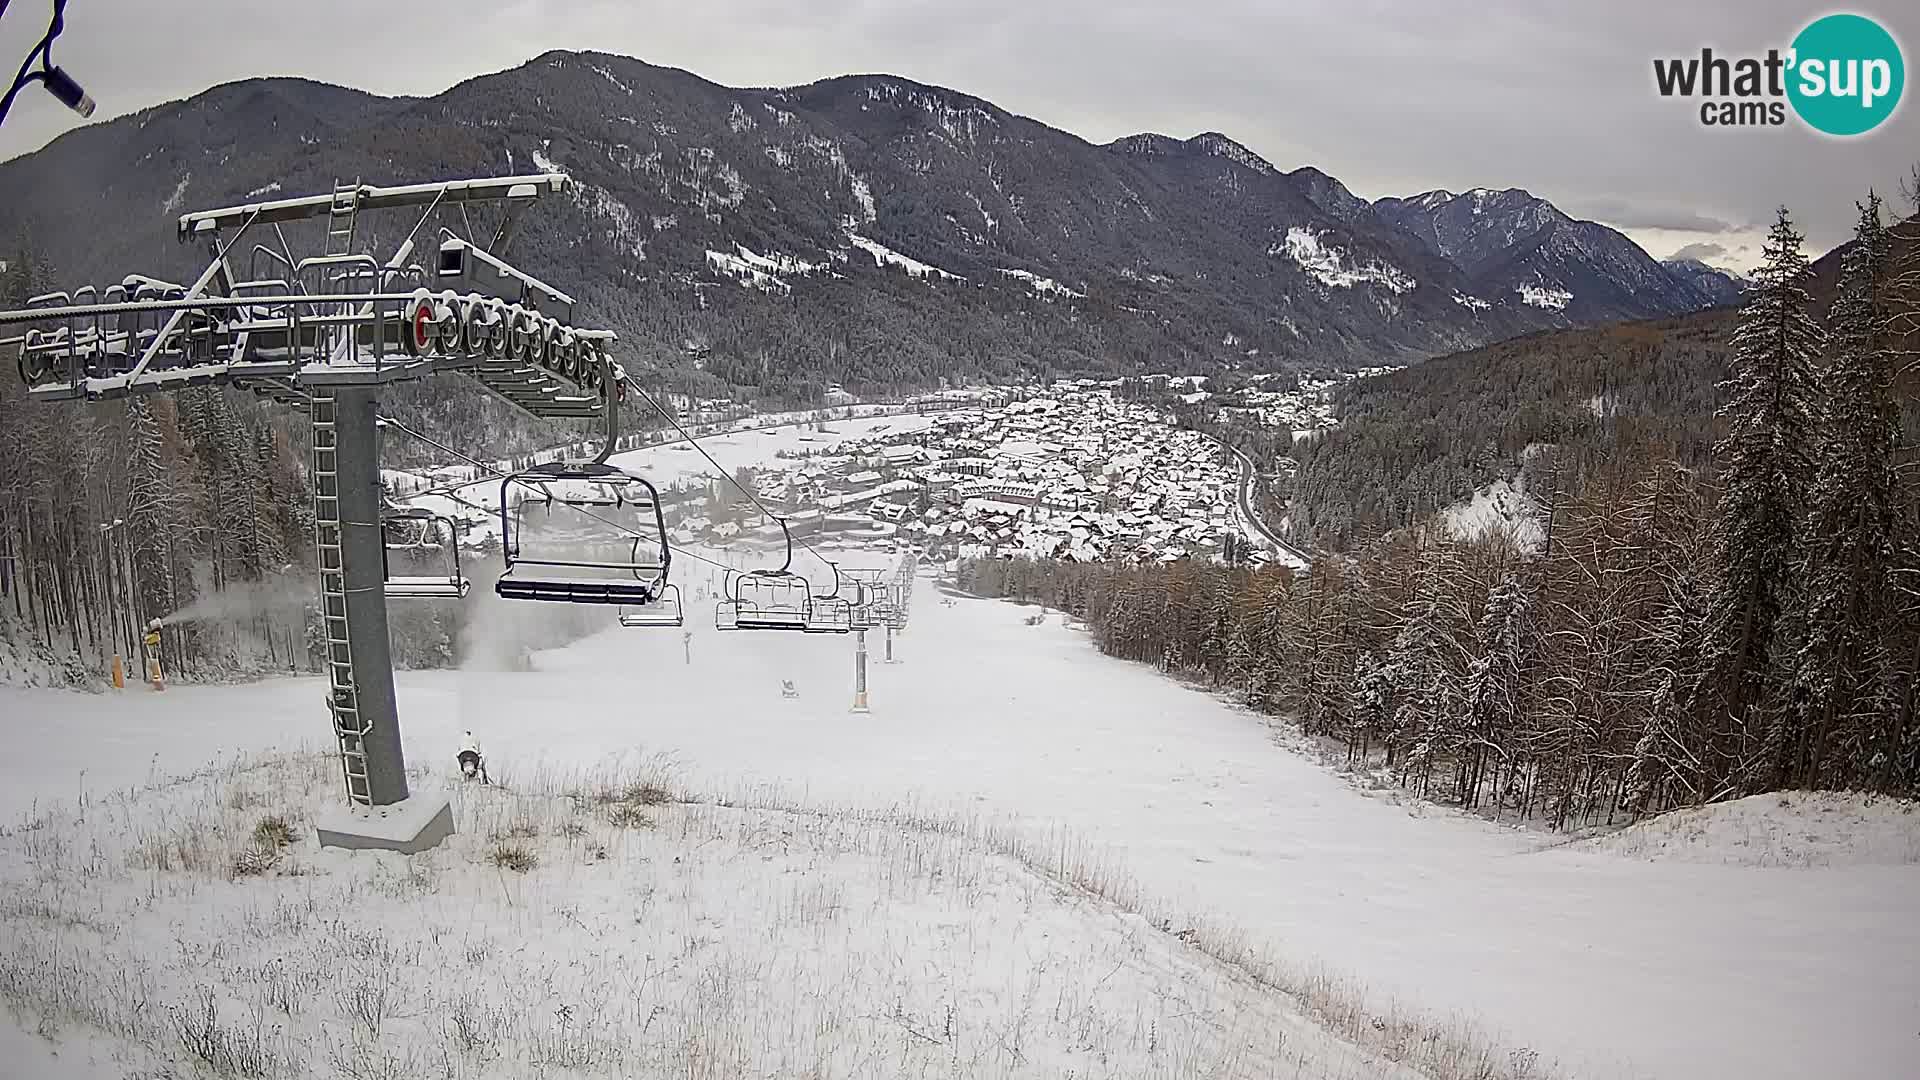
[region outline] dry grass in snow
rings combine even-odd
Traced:
[[[321,754],[264,758],[38,818],[0,836],[0,1000],[71,1078],[96,1075],[373,1078],[577,1076],[776,1077],[1371,1077],[1508,1078],[1540,1075],[1529,1056],[1498,1053],[1474,1034],[1368,1008],[1352,987],[1321,976],[1286,976],[1224,932],[1157,919],[1116,865],[1064,838],[1053,843],[905,809],[863,813],[792,805],[768,795],[717,802],[681,801],[657,764],[521,778],[514,791],[463,784],[454,791],[457,837],[417,857],[317,849],[309,819],[337,797],[333,760]]]

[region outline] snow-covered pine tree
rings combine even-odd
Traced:
[[[1894,662],[1894,728],[1904,736],[1892,759],[1877,769],[1874,784],[1890,790],[1911,792],[1920,788],[1920,472],[1910,445],[1898,466],[1898,541],[1892,572],[1894,587],[1890,614],[1895,640],[1900,643]],[[1920,371],[1920,165],[1916,165],[1900,186],[1907,205],[1887,230],[1893,251],[1888,290],[1890,349],[1899,380]]]
[[[1394,690],[1398,674],[1389,663],[1369,650],[1357,659],[1347,710],[1352,719],[1347,741],[1349,763],[1357,759],[1363,767],[1366,763],[1373,737],[1385,728],[1388,716],[1394,706]]]
[[[1249,705],[1264,711],[1285,695],[1279,661],[1295,647],[1286,618],[1291,609],[1287,586],[1275,576],[1246,578],[1239,604],[1228,606],[1232,627],[1227,644],[1227,674],[1244,694]]]
[[[1702,614],[1702,595],[1687,576],[1669,582],[1667,598],[1651,627],[1651,668],[1646,675],[1644,721],[1625,780],[1623,808],[1637,817],[1679,803],[1699,803],[1715,794],[1698,757],[1698,726],[1693,722],[1701,680],[1698,627]]]
[[[1234,628],[1234,607],[1236,596],[1246,580],[1238,575],[1210,574],[1202,637],[1198,644],[1196,660],[1206,669],[1213,684],[1218,686],[1228,678],[1228,656]]]
[[[1524,697],[1520,676],[1532,642],[1531,594],[1518,576],[1509,574],[1491,589],[1479,625],[1480,649],[1469,666],[1465,689],[1465,714],[1457,765],[1457,798],[1466,807],[1478,806],[1492,756],[1500,754],[1519,725]]]
[[[1825,337],[1808,312],[1809,298],[1804,286],[1809,266],[1787,209],[1781,208],[1766,243],[1753,297],[1742,309],[1732,340],[1733,352],[1718,414],[1729,424],[1726,436],[1715,448],[1723,489],[1713,537],[1714,559],[1718,572],[1709,601],[1704,653],[1711,680],[1712,730],[1727,732],[1714,748],[1716,771],[1743,772],[1749,786],[1761,787],[1772,778],[1752,773],[1768,729],[1760,713],[1778,702],[1789,668],[1776,640],[1797,564],[1795,556],[1811,469],[1808,452],[1813,371]]]
[[[1629,492],[1625,515],[1633,569],[1645,592],[1645,639],[1634,683],[1639,736],[1635,739],[1622,793],[1621,807],[1637,816],[1679,803],[1699,803],[1719,794],[1726,777],[1709,777],[1700,757],[1709,739],[1700,704],[1702,685],[1700,629],[1704,621],[1706,559],[1703,550],[1704,515],[1701,488],[1690,472],[1671,460],[1656,463]]]
[[[257,561],[253,571],[256,577],[277,570],[289,561],[289,547],[283,527],[292,493],[281,490],[277,480],[276,455],[270,426],[264,423],[255,429],[251,451],[253,471],[251,487],[256,508],[248,525],[251,535],[250,553]]]
[[[162,458],[163,431],[147,397],[136,395],[128,399],[128,545],[142,622],[171,613],[181,603],[168,556],[167,538],[178,522],[179,502]]]
[[[1888,672],[1888,607],[1895,540],[1895,482],[1892,457],[1899,443],[1899,415],[1893,397],[1886,289],[1888,244],[1877,195],[1871,194],[1861,207],[1855,240],[1844,256],[1839,292],[1829,316],[1829,362],[1822,380],[1825,395],[1816,437],[1815,480],[1805,533],[1804,641],[1799,658],[1801,712],[1774,765],[1778,785],[1813,787],[1856,784],[1864,780],[1870,761],[1887,761],[1896,750]]]
[[[1388,767],[1401,766],[1403,781],[1410,770],[1426,768],[1431,764],[1433,748],[1431,741],[1435,727],[1443,721],[1446,691],[1443,659],[1441,655],[1442,617],[1436,595],[1424,589],[1410,603],[1404,621],[1389,650],[1387,664],[1394,676],[1393,708],[1386,718],[1385,736]]]

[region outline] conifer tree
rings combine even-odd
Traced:
[[[1470,663],[1466,684],[1465,725],[1461,740],[1464,761],[1459,774],[1459,799],[1464,805],[1475,806],[1490,751],[1497,751],[1519,724],[1523,691],[1521,676],[1531,637],[1531,596],[1519,578],[1509,575],[1491,589],[1480,623],[1481,652]]]
[[[1853,769],[1894,754],[1886,636],[1895,541],[1895,484],[1892,458],[1899,441],[1899,415],[1893,399],[1886,294],[1888,244],[1876,194],[1861,206],[1854,244],[1845,254],[1839,292],[1829,317],[1829,363],[1823,377],[1824,404],[1818,430],[1815,480],[1805,533],[1805,642],[1799,658],[1800,711],[1775,763],[1782,786],[1821,786],[1858,781]]]
[[[1699,726],[1695,721],[1700,683],[1698,633],[1702,599],[1690,579],[1684,577],[1669,584],[1669,593],[1651,627],[1651,664],[1646,677],[1644,720],[1626,777],[1624,808],[1636,815],[1654,812],[1670,804],[1704,802],[1713,792],[1699,756]]]
[[[1801,250],[1802,239],[1784,206],[1770,231],[1753,297],[1741,311],[1732,341],[1733,353],[1718,412],[1729,427],[1715,450],[1724,486],[1713,541],[1717,577],[1709,601],[1704,653],[1713,687],[1713,705],[1721,715],[1711,727],[1729,733],[1715,750],[1727,768],[1748,772],[1755,764],[1766,727],[1761,713],[1777,703],[1785,682],[1776,640],[1797,564],[1794,554],[1801,536],[1801,510],[1808,493],[1811,468],[1808,455],[1813,369],[1825,338],[1808,312],[1807,261]],[[1762,787],[1770,777],[1748,775],[1748,783]]]
[[[128,398],[128,542],[142,622],[171,613],[180,602],[168,554],[167,537],[177,524],[179,498],[175,495],[162,455],[163,436],[160,423],[147,397],[138,395]]]

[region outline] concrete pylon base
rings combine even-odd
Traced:
[[[455,832],[450,802],[444,795],[416,793],[406,800],[383,806],[367,807],[351,804],[326,811],[316,818],[315,829],[320,846],[357,850],[390,850],[410,855],[436,847]]]

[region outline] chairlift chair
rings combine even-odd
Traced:
[[[812,603],[811,587],[805,578],[788,570],[755,570],[728,574],[723,590],[726,598],[716,604],[716,630],[807,630]]]
[[[858,600],[858,584],[842,576],[837,563],[827,561],[834,575],[832,588],[824,593],[809,596],[806,617],[802,629],[808,633],[847,633],[855,628],[854,603],[848,599],[848,586],[853,585],[852,596]]]
[[[595,462],[548,462],[514,473],[501,483],[502,547],[505,567],[494,588],[505,599],[612,605],[649,609],[635,615],[665,613],[671,552],[657,489],[646,480],[610,464]],[[556,506],[581,510],[576,523],[587,529],[585,535],[535,538],[529,526],[538,511],[548,523]],[[635,517],[638,523],[629,527],[609,515]],[[679,609],[677,588],[671,595],[673,611]],[[679,625],[649,620],[636,625]]]
[[[620,626],[628,628],[677,627],[684,625],[684,618],[679,587],[673,584],[666,584],[656,599],[650,603],[642,605],[623,605],[620,610],[619,618]]]
[[[384,592],[390,598],[463,599],[470,589],[470,581],[463,575],[460,561],[457,526],[453,519],[417,507],[384,515],[381,520],[383,546]],[[446,572],[431,574],[394,574],[391,567],[392,553],[397,552],[439,552],[434,561]],[[396,542],[396,533],[404,529],[411,530],[410,542]]]
[[[849,627],[854,630],[868,630],[878,625],[876,610],[874,606],[870,586],[866,583],[850,581],[842,585],[840,596],[849,606]]]
[[[845,598],[834,596],[810,596],[802,630],[807,633],[846,633],[854,629],[852,606]]]
[[[864,579],[850,581],[842,587],[840,595],[846,598],[851,606],[852,628],[858,630],[872,629],[882,625],[890,608],[889,592],[886,586],[876,580]]]

